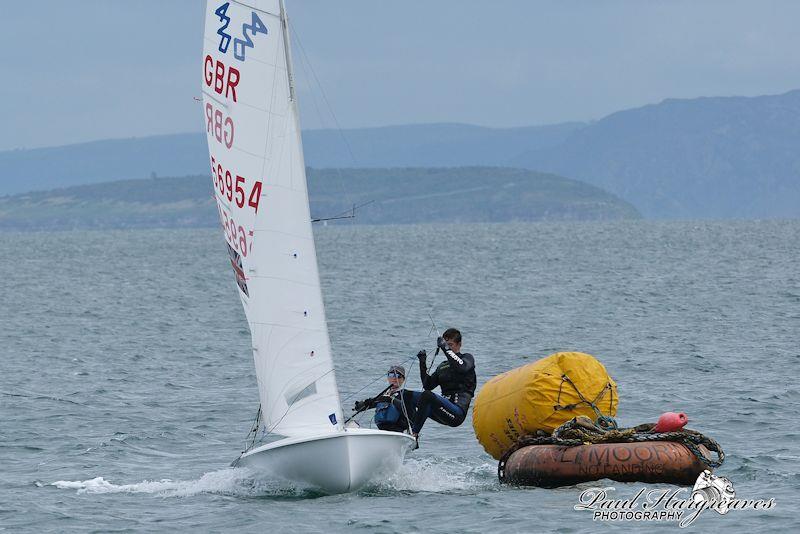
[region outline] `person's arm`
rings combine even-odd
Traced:
[[[438,386],[439,384],[438,370],[434,371],[433,375],[429,375],[427,371],[426,358],[426,353],[424,350],[419,352],[417,356],[419,360],[420,376],[423,388],[426,390],[431,390]]]
[[[363,411],[374,408],[379,400],[390,388],[389,386],[377,395],[371,398],[365,399],[362,401],[356,401],[355,405],[354,407],[355,411]]]
[[[458,372],[465,373],[474,369],[474,359],[471,355],[458,353],[454,352],[446,341],[440,337],[437,341],[438,346]]]

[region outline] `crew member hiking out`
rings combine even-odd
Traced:
[[[365,400],[356,402],[354,408],[357,413],[370,409],[375,408],[374,420],[378,429],[399,432],[406,432],[410,426],[409,420],[413,411],[413,394],[418,392],[404,390],[403,385],[405,381],[405,368],[398,365],[392,365],[387,373],[388,387],[376,396]]]
[[[439,423],[453,427],[461,425],[466,417],[468,408],[476,387],[476,378],[474,358],[470,353],[461,353],[462,337],[460,331],[454,328],[449,328],[437,340],[437,345],[446,357],[446,361],[442,362],[430,376],[427,371],[425,350],[420,351],[418,355],[422,385],[425,391],[414,394],[415,408],[416,413],[412,419],[412,434],[417,437],[428,417]],[[442,395],[435,394],[432,390],[440,385]]]

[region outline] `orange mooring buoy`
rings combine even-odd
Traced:
[[[523,447],[512,453],[499,467],[500,481],[513,484],[546,487],[566,486],[605,478],[623,482],[667,483],[691,486],[706,467],[687,447],[680,443],[664,441],[655,442],[607,443],[575,446],[571,447],[556,445],[532,445]]]

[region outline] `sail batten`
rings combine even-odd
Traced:
[[[288,29],[281,0],[253,0],[247,3],[214,1],[207,4],[203,62],[203,102],[214,194],[238,292],[251,330],[254,361],[262,410],[262,426],[268,431],[291,437],[341,429],[342,413],[335,378],[311,224],[298,115],[292,86]]]

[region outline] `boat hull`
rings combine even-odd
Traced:
[[[246,452],[233,464],[237,467],[245,467],[254,470],[259,475],[280,477],[290,481],[313,486],[327,493],[343,493],[357,490],[369,482],[397,471],[401,465],[406,452],[414,446],[414,438],[406,434],[368,429],[354,428],[339,432],[301,438],[288,438],[261,446]]]
[[[706,467],[687,447],[678,442],[651,442],[594,444],[571,447],[552,445],[534,445],[523,447],[511,454],[507,460],[498,467],[501,481],[519,485],[547,487],[564,486],[603,479],[608,479],[623,482],[667,483],[691,486]]]

